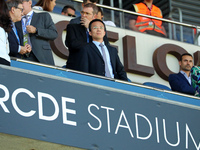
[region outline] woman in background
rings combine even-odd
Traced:
[[[47,11],[52,12],[54,8],[56,5],[56,0],[39,0],[35,5],[33,8],[35,9]]]
[[[9,65],[10,67],[10,62],[9,49],[8,36],[7,32],[8,34],[12,29],[12,23],[10,18],[9,11],[6,4],[5,0],[1,0],[0,3],[0,64]]]

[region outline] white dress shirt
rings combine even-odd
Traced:
[[[29,17],[33,14],[33,10],[31,10],[26,16],[29,16]],[[22,17],[22,20],[24,22],[24,25],[26,23],[26,19],[24,18],[24,16]],[[31,20],[30,21],[28,25],[30,25],[31,22]],[[31,18],[31,19],[33,19]],[[28,18],[29,19],[29,18]]]

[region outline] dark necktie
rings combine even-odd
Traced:
[[[105,73],[106,77],[110,77],[111,79],[111,75],[110,72],[108,68],[108,63],[106,58],[105,49],[102,47],[105,46],[101,43],[99,46],[101,47],[102,54],[105,65]]]
[[[25,17],[26,21],[25,24],[26,26],[29,18],[29,15],[26,15]]]
[[[25,26],[29,25],[26,23],[28,23],[29,15],[26,15],[24,16],[25,20]],[[32,48],[32,45],[30,39],[29,34],[25,35],[27,36],[27,44],[31,45]],[[25,53],[26,57],[30,57],[30,53],[26,53],[26,55]],[[24,45],[25,45],[25,44],[24,43]]]
[[[89,33],[90,32],[86,31],[87,39],[87,43],[89,43]]]
[[[21,18],[24,19],[26,21],[24,22],[25,24],[26,27],[29,17],[29,15],[26,15]]]

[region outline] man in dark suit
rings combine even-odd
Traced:
[[[30,53],[31,49],[31,46],[27,44],[24,47],[23,44],[23,37],[19,35],[14,23],[21,20],[23,8],[22,3],[20,0],[7,0],[6,2],[8,7],[10,16],[12,21],[12,28],[11,32],[9,32],[8,36],[10,52],[9,55],[15,57],[21,58],[23,54]]]
[[[32,7],[32,0],[23,0],[23,4],[24,12],[23,10],[24,16],[23,18],[22,16],[22,21],[16,23],[16,27],[18,28],[19,32],[19,34],[23,35],[23,43],[25,44],[27,43],[31,45],[32,49],[31,53],[26,57],[24,57],[24,59],[34,61],[51,65],[54,65],[54,62],[52,53],[51,48],[49,42],[49,40],[53,40],[57,38],[58,34],[55,26],[49,13],[45,12],[41,13],[37,13],[33,12]]]
[[[171,87],[172,91],[175,91],[187,94],[194,95],[195,93],[195,91],[192,85],[191,80],[191,76],[190,72],[193,65],[193,59],[192,55],[188,53],[184,53],[181,57],[179,61],[180,68],[180,72],[177,74],[170,74],[168,79]]]
[[[89,3],[85,5],[82,12],[81,13],[82,18],[81,20],[81,24],[68,24],[67,27],[67,33],[65,43],[66,45],[69,49],[69,56],[66,64],[67,68],[77,70],[79,70],[78,62],[79,62],[81,55],[80,50],[88,43],[92,41],[92,39],[89,35],[89,31],[88,27],[90,22],[91,21],[97,17],[98,10],[97,6],[91,3]],[[108,40],[106,36],[104,36],[104,40],[106,44],[108,44]]]
[[[122,64],[118,56],[117,49],[108,45],[105,44],[103,37],[104,37],[106,33],[106,29],[105,25],[102,20],[98,19],[95,19],[90,22],[89,27],[89,33],[92,37],[93,41],[81,49],[81,52],[82,56],[79,62],[80,64],[80,71],[108,77],[111,78],[119,79],[123,80],[128,81],[126,73]]]
[[[77,17],[73,19],[70,20],[70,24],[80,24],[81,18],[81,16]],[[83,8],[85,7],[83,6],[89,3],[92,3],[96,5],[96,2],[97,4],[98,0],[83,0],[82,7]]]

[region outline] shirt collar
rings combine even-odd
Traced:
[[[99,46],[100,42],[94,41],[93,42],[94,44]],[[105,44],[103,40],[102,44],[105,46]]]
[[[180,72],[184,75],[187,76],[189,78],[190,76],[191,78],[191,74],[190,73],[189,77],[187,75],[184,71],[181,70]]]
[[[16,23],[12,22],[12,28],[15,28],[15,24]]]
[[[26,16],[31,16],[33,14],[33,10],[31,10],[28,14],[23,16],[23,17]]]

